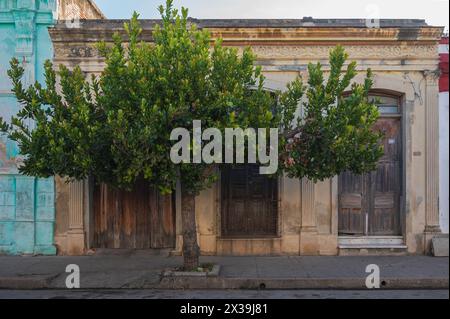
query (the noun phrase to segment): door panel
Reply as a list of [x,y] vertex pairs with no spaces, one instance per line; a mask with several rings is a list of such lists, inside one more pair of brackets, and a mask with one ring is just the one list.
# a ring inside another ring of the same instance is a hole
[[366,206],[364,202],[366,198],[363,195],[365,188],[365,183],[366,179],[365,176],[359,176],[347,172],[342,174],[339,178],[340,195],[339,196],[339,229],[342,234],[353,235],[362,235],[365,231],[364,224],[365,214],[364,207]]
[[222,193],[222,235],[225,237],[244,237],[277,236],[278,196],[278,183],[276,178],[271,178],[259,174],[259,166],[255,165],[240,165],[235,167],[225,167],[222,171],[222,181],[221,185]]

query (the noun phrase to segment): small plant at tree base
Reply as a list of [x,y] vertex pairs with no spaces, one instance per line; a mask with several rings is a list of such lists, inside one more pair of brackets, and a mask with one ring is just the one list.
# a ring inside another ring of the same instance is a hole
[[[45,85],[37,83],[25,89],[21,82],[24,71],[17,59],[13,59],[8,74],[12,81],[14,94],[23,108],[9,121],[0,120],[1,129],[12,140],[17,142],[24,160],[19,172],[30,176],[47,177],[58,175],[73,180],[82,180],[92,176],[97,182],[123,189],[131,189],[137,180],[144,179],[164,193],[171,193],[179,180],[181,188],[184,270],[196,270],[199,265],[199,247],[197,241],[195,210],[195,196],[214,182],[220,169],[219,164],[173,164],[169,155],[173,143],[170,139],[171,130],[178,127],[191,128],[194,120],[201,120],[204,127],[214,127],[222,131],[226,128],[279,128],[280,174],[284,172],[295,178],[308,178],[314,181],[327,179],[346,171],[361,173],[374,169],[383,152],[379,144],[380,134],[371,130],[378,117],[377,107],[368,101],[368,94],[372,85],[370,69],[363,84],[352,83],[356,73],[356,63],[351,63],[343,70],[347,55],[342,47],[336,47],[330,54],[330,73],[327,80],[320,64],[308,65],[309,79],[305,85],[299,77],[288,85],[285,91],[267,92],[264,87],[265,80],[260,67],[255,66],[256,58],[249,47],[241,52],[235,49],[223,47],[220,38],[213,45],[210,33],[188,23],[188,10],[183,8],[180,14],[172,5],[172,0],[168,0],[165,7],[160,6],[161,22],[153,31],[154,44],[139,41],[142,30],[136,12],[125,27],[128,37],[127,41],[115,33],[112,45],[99,44],[99,52],[105,58],[106,66],[99,78],[94,76],[88,81],[79,67],[70,70],[61,65],[56,73],[50,60],[45,63]],[[300,104],[303,116],[297,117],[296,112]],[[196,152],[196,146],[191,144],[191,153]],[[61,88],[57,91],[57,77]]]

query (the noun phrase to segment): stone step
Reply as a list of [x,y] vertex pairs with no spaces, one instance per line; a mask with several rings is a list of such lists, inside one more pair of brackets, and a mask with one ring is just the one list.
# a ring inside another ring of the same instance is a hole
[[356,244],[352,245],[352,244],[347,245],[343,244],[340,244],[339,247],[341,249],[406,249],[407,247],[406,245],[386,244],[365,244],[367,245],[361,244]]
[[400,248],[398,247],[368,247],[370,248],[356,247],[358,248],[353,247],[339,248],[339,256],[404,256],[408,255],[407,247],[405,246]]
[[400,246],[404,246],[404,240],[402,236],[357,236],[359,237],[353,236],[341,236],[338,238],[339,246],[356,245],[360,245],[365,247],[368,246],[380,246],[384,247],[385,245]]
[[339,255],[343,256],[378,255],[383,255],[387,256],[394,255],[407,255],[407,247],[404,243],[404,240],[402,236],[364,236],[360,237],[350,236],[341,236],[338,241],[339,245]]

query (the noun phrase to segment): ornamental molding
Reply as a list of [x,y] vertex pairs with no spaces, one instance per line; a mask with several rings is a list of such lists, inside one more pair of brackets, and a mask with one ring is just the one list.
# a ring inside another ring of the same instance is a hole
[[20,10],[16,11],[13,11],[15,25],[16,41],[16,55],[28,57],[33,55],[34,48],[35,30],[35,12],[26,10],[25,11]]
[[[405,59],[409,58],[434,59],[438,59],[438,48],[434,45],[384,45],[380,46],[376,45],[350,45],[344,46],[349,55],[349,59]],[[259,59],[275,58],[286,59],[284,58],[295,59],[328,59],[331,48],[335,48],[333,44],[328,46],[252,46]]]
[[[400,45],[349,45],[345,47],[350,59],[358,59],[362,60],[373,59],[379,60],[392,59],[438,59],[438,48],[434,45]],[[269,59],[290,60],[315,60],[328,59],[330,51],[335,45],[323,45],[325,46],[309,45],[302,46],[270,45],[265,46],[257,45],[251,47],[259,60]],[[86,44],[80,43],[76,43],[71,45],[55,43],[55,48],[56,58],[73,59],[91,59],[95,58],[99,59],[98,51],[93,43]]]

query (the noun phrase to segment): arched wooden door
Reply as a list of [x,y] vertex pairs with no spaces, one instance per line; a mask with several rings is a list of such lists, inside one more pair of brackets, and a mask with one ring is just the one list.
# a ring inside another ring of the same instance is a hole
[[392,236],[401,234],[400,217],[402,186],[402,137],[399,98],[387,97],[377,97],[381,102],[379,108],[383,115],[373,128],[384,133],[382,144],[384,148],[384,155],[380,160],[375,171],[358,176],[348,172],[339,175],[339,231],[340,235]]

